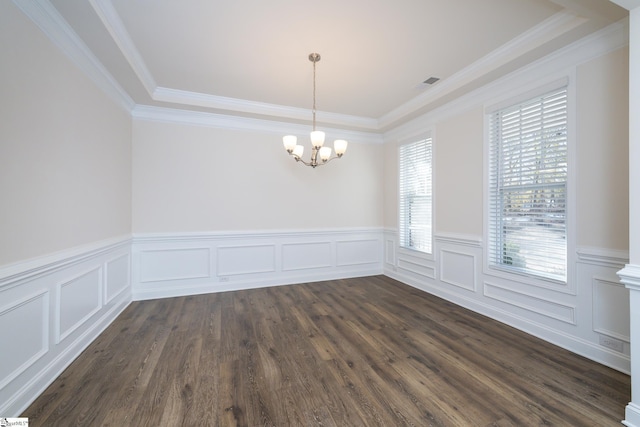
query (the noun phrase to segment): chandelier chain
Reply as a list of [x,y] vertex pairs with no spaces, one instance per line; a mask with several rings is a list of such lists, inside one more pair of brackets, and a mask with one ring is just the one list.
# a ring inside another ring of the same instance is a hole
[[313,60],[313,112],[312,110],[313,118],[313,125],[312,123],[313,129],[311,130],[315,131],[316,129],[316,64],[317,60]]

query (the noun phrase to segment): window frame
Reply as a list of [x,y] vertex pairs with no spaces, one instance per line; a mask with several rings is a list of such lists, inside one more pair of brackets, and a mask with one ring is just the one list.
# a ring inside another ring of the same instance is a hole
[[[505,95],[500,99],[496,99],[486,105],[484,113],[484,145],[483,149],[484,189],[483,249],[485,253],[483,271],[486,275],[539,287],[551,289],[572,294],[576,294],[575,275],[576,248],[575,241],[575,233],[576,221],[575,214],[576,162],[575,147],[576,111],[575,88],[575,70],[541,84],[532,84],[528,86],[518,95]],[[549,93],[566,86],[567,94],[567,171],[565,204],[566,226],[566,280],[560,280],[514,269],[510,269],[506,266],[495,266],[491,264],[490,247],[492,241],[491,230],[491,195],[490,162],[491,144],[490,125],[492,114],[500,110],[522,103],[526,102]]]
[[[422,133],[410,138],[406,138],[397,144],[397,149],[398,184],[397,182],[398,196],[397,210],[398,216],[398,244],[399,250],[431,260],[435,259],[434,251],[435,247],[434,231],[435,215],[435,181],[434,152],[434,139],[433,132]],[[428,251],[411,246],[405,246],[403,240],[403,213],[402,174],[402,166],[401,147],[421,142],[429,139],[431,157],[430,162],[431,174],[430,178],[431,184],[430,192],[431,202],[431,206],[429,230],[429,234],[428,238],[430,247]]]

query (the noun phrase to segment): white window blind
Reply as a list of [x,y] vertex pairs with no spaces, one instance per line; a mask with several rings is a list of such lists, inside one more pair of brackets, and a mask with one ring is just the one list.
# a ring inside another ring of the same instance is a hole
[[399,149],[399,170],[400,196],[399,220],[400,246],[417,250],[428,253],[432,252],[432,138],[427,138],[416,142],[401,145]]
[[493,112],[490,116],[489,195],[489,266],[524,274],[565,281],[567,276],[567,218],[566,213],[567,191],[567,90],[566,86],[522,103]]

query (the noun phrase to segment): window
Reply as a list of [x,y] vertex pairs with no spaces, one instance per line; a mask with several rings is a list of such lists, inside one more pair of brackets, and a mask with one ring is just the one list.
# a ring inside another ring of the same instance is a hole
[[428,138],[402,145],[399,148],[399,177],[400,187],[399,218],[400,246],[428,253],[432,252],[432,138]]
[[567,278],[567,116],[567,88],[563,87],[525,102],[490,113],[489,136],[489,217],[488,251],[490,267],[566,282]]

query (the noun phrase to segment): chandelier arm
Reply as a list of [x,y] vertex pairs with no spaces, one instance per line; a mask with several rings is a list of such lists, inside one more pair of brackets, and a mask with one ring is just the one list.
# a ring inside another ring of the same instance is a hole
[[300,162],[307,166],[315,167],[315,166],[312,162],[308,162],[299,157],[292,153],[289,153],[289,155],[293,156],[296,161],[296,162]]
[[323,162],[318,165],[322,164],[323,165],[328,163],[333,160],[341,158],[338,156],[333,156],[331,157],[325,161],[321,161]]
[[332,161],[333,160],[341,158],[343,156],[338,156],[336,155],[331,157],[325,161],[320,160],[322,161],[318,162],[317,159],[315,162],[311,161],[308,161],[308,162],[304,160],[300,157],[295,156],[293,153],[289,153],[289,155],[293,156],[296,161],[299,162],[303,163],[304,165],[309,166],[313,168],[324,165]]

